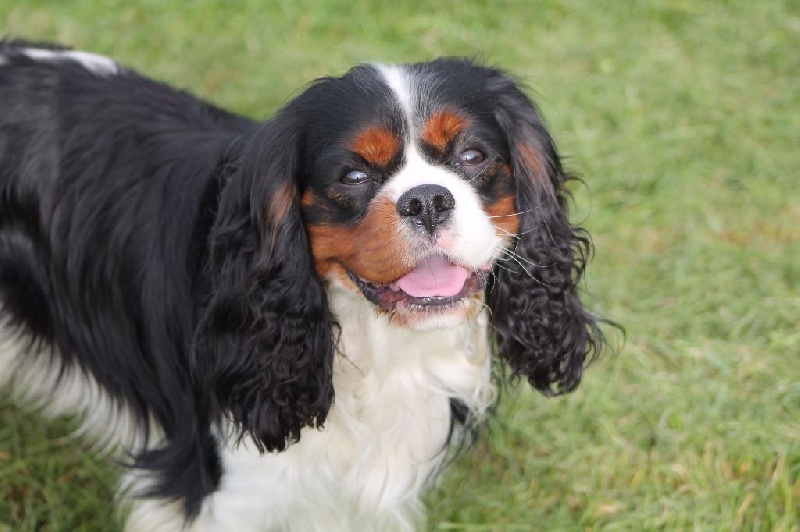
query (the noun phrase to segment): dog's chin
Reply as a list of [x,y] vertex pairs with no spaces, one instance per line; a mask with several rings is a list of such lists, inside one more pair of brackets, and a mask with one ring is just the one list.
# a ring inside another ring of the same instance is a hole
[[396,325],[418,330],[442,329],[456,327],[463,324],[467,320],[475,316],[483,306],[483,298],[482,293],[469,298],[462,299],[447,307],[441,308],[427,308],[411,310],[402,307],[396,308],[390,315],[391,322]]
[[[388,315],[393,324],[418,329],[430,329],[456,326],[475,313],[481,308],[483,301],[483,293],[489,273],[488,266],[472,272],[458,266],[460,275],[456,275],[454,279],[446,279],[447,273],[442,273],[445,279],[441,281],[441,290],[437,289],[437,282],[431,282],[427,279],[419,280],[420,275],[412,272],[393,282],[380,284],[369,281],[351,272],[347,272],[350,278],[358,288],[363,296],[380,310]],[[416,282],[407,280],[415,274],[417,278]],[[423,264],[416,269],[427,267]]]

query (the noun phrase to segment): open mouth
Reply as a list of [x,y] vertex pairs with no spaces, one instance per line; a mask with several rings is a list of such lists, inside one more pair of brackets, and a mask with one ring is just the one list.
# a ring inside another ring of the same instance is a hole
[[486,281],[486,273],[482,271],[472,271],[451,262],[443,256],[435,255],[422,260],[413,270],[391,283],[385,284],[372,283],[349,272],[350,277],[354,281],[366,298],[376,305],[388,310],[393,310],[399,307],[410,310],[437,309],[444,309],[476,294],[484,288]]

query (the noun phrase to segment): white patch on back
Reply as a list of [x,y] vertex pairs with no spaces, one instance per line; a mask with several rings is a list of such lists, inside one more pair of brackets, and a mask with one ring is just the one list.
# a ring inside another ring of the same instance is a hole
[[96,54],[87,52],[67,50],[52,50],[31,48],[19,49],[19,53],[23,54],[31,59],[39,61],[72,61],[80,64],[89,71],[101,76],[109,76],[117,74],[120,69],[119,65],[109,58]]

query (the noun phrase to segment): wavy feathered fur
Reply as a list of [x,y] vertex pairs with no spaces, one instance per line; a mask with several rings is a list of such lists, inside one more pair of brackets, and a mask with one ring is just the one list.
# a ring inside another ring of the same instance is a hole
[[[423,523],[422,493],[442,468],[448,448],[456,448],[485,421],[496,393],[492,350],[520,377],[545,394],[567,393],[579,384],[585,364],[603,348],[600,320],[582,306],[577,292],[591,245],[587,234],[568,221],[566,174],[554,143],[533,104],[507,75],[459,58],[399,66],[368,65],[316,82],[263,125],[230,113],[94,55],[43,44],[0,42],[0,384],[53,415],[83,414],[83,433],[113,448],[127,469],[123,486],[134,500],[131,529],[325,530],[412,529]],[[426,295],[435,276],[419,272],[420,263],[465,277],[450,293]],[[410,208],[398,209],[397,197],[425,200],[432,193],[426,225]]]
[[198,382],[212,393],[214,410],[220,415],[227,411],[241,428],[252,436],[259,448],[271,451],[284,449],[288,443],[299,440],[302,427],[322,425],[333,400],[332,370],[334,349],[334,322],[330,314],[324,289],[316,274],[303,224],[299,214],[296,174],[299,156],[301,125],[290,108],[263,126],[247,142],[221,196],[217,215],[209,237],[211,298],[199,324],[195,341],[195,365]]
[[557,149],[532,102],[503,74],[495,72],[488,85],[497,98],[496,117],[507,137],[511,152],[513,173],[517,178],[517,205],[528,207],[522,210],[519,232],[504,262],[495,266],[493,283],[487,291],[487,301],[492,311],[492,319],[499,355],[509,363],[514,375],[526,378],[533,387],[549,395],[572,391],[580,382],[586,362],[600,352],[605,341],[598,325],[600,319],[583,307],[578,295],[578,288],[592,245],[587,233],[569,222],[566,183],[572,178],[563,170]]

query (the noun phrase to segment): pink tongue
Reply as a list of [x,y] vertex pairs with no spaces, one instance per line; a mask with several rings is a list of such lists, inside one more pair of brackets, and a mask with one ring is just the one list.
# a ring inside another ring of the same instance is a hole
[[446,258],[436,255],[428,258],[423,261],[413,270],[392,284],[391,288],[400,290],[413,297],[429,297],[433,296],[450,297],[457,295],[463,288],[470,273],[464,268],[450,263]]

